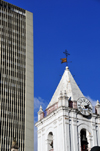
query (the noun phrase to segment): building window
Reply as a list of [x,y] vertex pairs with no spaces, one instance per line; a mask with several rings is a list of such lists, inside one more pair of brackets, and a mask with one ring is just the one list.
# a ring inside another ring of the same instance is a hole
[[81,151],[88,151],[88,145],[87,136],[86,129],[82,129],[80,133],[81,137]]
[[53,151],[53,145],[54,147],[53,138],[53,133],[51,132],[49,132],[48,137],[48,151]]

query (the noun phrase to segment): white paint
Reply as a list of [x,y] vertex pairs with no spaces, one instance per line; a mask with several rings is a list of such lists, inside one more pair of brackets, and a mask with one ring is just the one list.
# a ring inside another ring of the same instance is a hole
[[66,91],[67,92],[67,96],[72,98],[70,99],[73,101],[74,99],[74,101],[81,97],[84,97],[82,93],[76,83],[69,70],[67,66],[65,70],[65,71],[61,79],[55,92],[47,108],[54,104],[54,103],[58,102],[58,98],[61,91],[64,93]]
[[[67,67],[61,80],[49,104],[47,109],[49,110],[50,106],[58,102],[58,109],[57,107],[54,111],[53,109],[51,113],[42,119],[43,113],[41,106],[38,114],[38,121],[36,124],[36,125],[38,129],[38,151],[50,151],[49,141],[48,136],[51,131],[53,135],[53,151],[81,151],[81,138],[80,133],[82,129],[85,129],[86,131],[86,136],[89,144],[88,145],[88,150],[90,150],[93,146],[100,145],[100,114],[97,115],[97,114],[92,113],[91,118],[84,117],[81,113],[78,112],[76,106],[73,108],[68,107],[69,101],[70,96],[72,100],[72,101],[76,101],[74,103],[76,104],[79,97],[84,97],[82,93],[78,87],[71,74],[68,68],[69,67]],[[99,109],[100,104],[97,101],[96,108]],[[42,113],[42,116],[39,115],[41,115]]]

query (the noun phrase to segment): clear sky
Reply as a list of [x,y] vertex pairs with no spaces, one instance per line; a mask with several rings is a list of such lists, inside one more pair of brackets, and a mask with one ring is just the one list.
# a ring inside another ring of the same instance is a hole
[[[89,97],[93,100],[100,100],[100,0],[14,0],[8,0],[6,1],[23,8],[29,11],[33,12],[34,20],[34,74],[34,86],[35,108],[35,122],[37,119],[37,112],[39,109],[39,105],[42,104],[44,110],[49,102],[58,84],[62,74],[65,69],[66,64],[61,64],[60,58],[66,57],[63,52],[67,49],[70,54],[68,57],[68,61],[73,61],[68,66],[77,83],[82,91],[84,95]],[[36,144],[35,145],[35,151],[37,151]]]

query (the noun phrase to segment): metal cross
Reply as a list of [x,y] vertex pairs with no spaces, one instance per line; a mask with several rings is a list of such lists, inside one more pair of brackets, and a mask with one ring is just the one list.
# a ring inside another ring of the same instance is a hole
[[66,49],[65,52],[63,52],[66,56],[66,64],[68,67],[68,63],[67,59],[68,55],[70,55]]

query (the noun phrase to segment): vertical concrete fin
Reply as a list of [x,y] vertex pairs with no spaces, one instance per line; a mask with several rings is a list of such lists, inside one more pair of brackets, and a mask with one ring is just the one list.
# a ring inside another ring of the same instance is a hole
[[34,110],[33,105],[33,14],[27,11],[26,12],[26,81],[25,85],[26,83],[26,87],[25,104],[25,151],[33,151],[34,149],[34,139],[33,135],[34,131],[33,133],[34,124],[33,117],[34,115],[33,110]]

